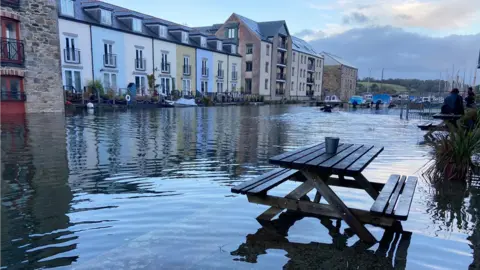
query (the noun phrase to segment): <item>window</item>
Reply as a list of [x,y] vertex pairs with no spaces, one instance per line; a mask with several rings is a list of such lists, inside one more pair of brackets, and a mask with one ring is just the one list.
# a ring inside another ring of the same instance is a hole
[[265,65],[265,72],[268,73],[269,69],[269,62],[266,62]]
[[167,95],[170,94],[171,86],[171,78],[167,77],[162,77],[160,81],[160,90],[161,90],[163,94]]
[[102,24],[111,25],[112,23],[112,15],[111,11],[106,10],[102,9],[101,10],[101,22]]
[[104,65],[106,66],[115,67],[116,65],[116,57],[113,53],[113,44],[110,44],[104,43]]
[[266,47],[266,55],[269,56],[270,54],[270,45],[267,44]]
[[245,94],[251,94],[252,92],[252,79],[245,79]]
[[252,70],[252,63],[253,62],[250,61],[246,62],[246,70],[247,72],[251,72]]
[[163,52],[162,51],[161,60],[161,71],[164,72],[169,72],[170,70],[170,66],[168,62],[168,54]]
[[117,84],[117,75],[114,73],[104,73],[103,80],[103,86],[105,90],[110,90],[108,89],[115,90],[116,90]]
[[206,47],[207,45],[207,41],[206,37],[201,37],[200,41],[201,39],[201,47]]
[[203,93],[208,92],[208,81],[201,81],[201,92]]
[[137,90],[137,95],[139,94],[143,96],[147,94],[146,76],[135,76],[135,83]]
[[292,76],[296,75],[295,74],[295,67],[292,67]]
[[189,94],[189,93],[191,90],[190,85],[191,87],[191,80],[189,79],[183,79],[182,82],[182,86],[183,94],[185,95]]
[[189,58],[190,60],[189,56],[184,56],[184,63],[183,70],[183,74],[188,75],[190,75],[190,63]]
[[253,44],[247,44],[246,47],[246,54],[252,54],[253,52]]
[[65,37],[65,42],[64,57],[64,61],[67,63],[79,63],[80,59],[79,51],[75,49],[75,42],[76,44],[75,38],[69,37]]
[[231,52],[232,54],[236,54],[237,53],[236,49],[236,45],[231,45]]
[[220,51],[222,50],[222,46],[223,46],[221,41],[217,41],[217,50]]
[[62,15],[72,16],[73,18],[74,14],[74,0],[61,0],[61,11]]
[[235,30],[234,28],[230,28],[229,30],[228,28],[228,38],[235,38]]
[[1,100],[22,100],[22,96],[21,93],[23,93],[23,81],[20,77],[8,76],[2,76],[1,79]]
[[143,50],[139,49],[136,49],[135,69],[140,70],[145,70],[146,65],[145,60],[144,58],[143,60]]
[[65,89],[70,90],[74,92],[81,92],[82,88],[81,81],[81,75],[80,71],[76,70],[65,70],[64,73],[64,79],[63,77]]
[[293,51],[293,55],[292,59],[293,57],[292,62],[295,62],[296,53],[294,52]]
[[182,42],[185,43],[189,43],[189,34],[186,32],[182,32]]
[[135,18],[133,18],[132,21],[132,30],[136,32],[142,32],[142,23],[141,19]]
[[268,79],[265,79],[265,89],[268,89]]
[[231,91],[236,91],[236,83],[232,83],[231,86]]
[[208,76],[207,67],[207,59],[202,59],[202,63],[201,72],[202,76]]
[[167,37],[167,27],[163,25],[160,25],[159,28],[159,36],[162,37]]
[[300,69],[299,72],[299,76],[302,77],[302,73],[303,75],[302,70],[303,69]]
[[294,82],[292,82],[291,85],[291,89],[293,92],[294,88]]
[[223,82],[217,82],[217,92],[222,93],[223,91]]

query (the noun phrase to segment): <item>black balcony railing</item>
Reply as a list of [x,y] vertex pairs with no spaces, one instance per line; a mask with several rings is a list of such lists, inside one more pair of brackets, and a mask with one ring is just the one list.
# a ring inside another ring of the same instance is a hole
[[224,70],[220,69],[217,71],[217,78],[221,79],[224,78]]
[[281,58],[283,57],[279,57],[277,63],[277,64],[286,65],[287,63],[287,61],[285,57]]
[[1,40],[1,60],[2,66],[24,66],[24,43],[22,40],[3,38]]
[[286,42],[279,41],[278,43],[278,47],[279,49],[283,49],[286,50],[287,49],[287,45]]
[[20,7],[20,0],[1,0],[1,5],[4,7],[9,7],[17,9]]
[[312,90],[307,90],[306,93],[306,95],[310,97],[314,95],[314,91]]
[[170,73],[170,62],[161,62],[161,73],[168,74]]
[[201,73],[202,77],[208,77],[209,75],[209,69],[207,67],[203,67],[201,70]]
[[276,75],[277,80],[286,80],[286,74],[282,73],[277,73],[277,77]]
[[26,96],[24,92],[18,91],[6,91],[2,90],[1,93],[1,101],[26,101]]
[[80,64],[80,50],[71,48],[65,48],[64,51],[64,61],[65,63]]
[[133,59],[135,60],[135,70],[141,71],[145,71],[146,69],[146,59],[144,58],[137,58]]
[[117,65],[117,55],[115,54],[104,54],[104,59],[103,57],[104,62],[104,66],[107,67],[116,67]]
[[281,88],[277,88],[275,92],[277,96],[278,95],[284,95],[285,91],[285,89]]
[[312,84],[314,83],[314,79],[312,78],[307,78],[307,83]]
[[183,65],[183,75],[190,75],[191,73],[191,65]]
[[236,71],[232,71],[232,80],[238,80],[238,72]]
[[315,71],[315,64],[308,64],[307,69],[309,71]]

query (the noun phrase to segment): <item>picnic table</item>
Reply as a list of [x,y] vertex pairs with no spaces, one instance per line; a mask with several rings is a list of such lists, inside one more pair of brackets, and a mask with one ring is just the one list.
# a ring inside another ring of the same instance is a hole
[[[246,194],[249,202],[271,206],[257,218],[261,225],[265,224],[286,209],[312,215],[316,215],[338,219],[343,219],[358,236],[362,240],[368,243],[375,243],[377,239],[365,228],[364,224],[371,224],[390,228],[397,220],[407,220],[416,185],[418,179],[412,176],[408,177],[395,174],[391,176],[385,184],[381,183],[370,182],[362,173],[367,166],[383,151],[383,147],[370,145],[341,143],[335,155],[326,153],[325,144],[321,143],[281,154],[270,158],[270,163],[282,166],[256,178],[232,188],[232,192]],[[370,211],[348,207],[336,194],[330,186],[337,186],[364,190],[375,201]],[[284,197],[268,195],[267,191],[288,180],[303,182],[299,186]],[[305,199],[305,195],[316,188],[316,194],[313,202]],[[320,203],[322,196],[329,204]]]
[[449,114],[445,114],[437,113],[439,114],[435,114],[432,116],[434,119],[438,119],[446,121],[455,121],[460,119],[463,115]]

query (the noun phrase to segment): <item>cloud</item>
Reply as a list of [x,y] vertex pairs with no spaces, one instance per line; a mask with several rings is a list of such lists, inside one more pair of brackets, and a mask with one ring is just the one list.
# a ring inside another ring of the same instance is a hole
[[347,15],[343,17],[343,24],[361,24],[366,23],[371,20],[366,16],[363,14],[359,12],[353,12],[349,15]]
[[329,36],[310,42],[315,49],[332,53],[340,56],[358,67],[360,77],[368,76],[368,70],[373,69],[372,76],[380,77],[381,68],[385,68],[385,78],[405,78],[438,79],[441,71],[444,77],[447,69],[451,70],[454,64],[456,70],[466,70],[466,79],[468,80],[475,67],[478,58],[480,39],[480,33],[475,35],[453,35],[445,37],[430,37],[406,31],[396,27],[388,26],[381,27],[369,27],[352,29],[340,34]]
[[324,32],[320,30],[304,29],[294,34],[294,36],[301,38],[307,41],[315,40],[326,36]]

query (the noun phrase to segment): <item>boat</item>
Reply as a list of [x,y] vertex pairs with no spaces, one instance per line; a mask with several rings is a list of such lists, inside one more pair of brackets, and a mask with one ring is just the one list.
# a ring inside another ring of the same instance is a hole
[[335,95],[331,95],[333,96],[326,96],[324,101],[327,102],[341,102],[341,100]]
[[171,102],[173,102],[173,105],[173,106],[178,107],[192,107],[197,106],[195,99],[179,98],[181,99],[179,99],[175,101],[166,101],[171,103],[169,104],[172,104]]
[[364,99],[366,103],[370,103],[372,101],[373,97],[371,94],[366,94],[363,96],[363,100]]

